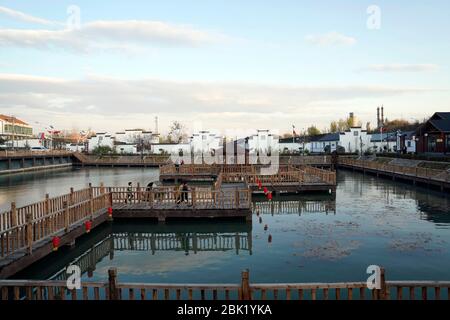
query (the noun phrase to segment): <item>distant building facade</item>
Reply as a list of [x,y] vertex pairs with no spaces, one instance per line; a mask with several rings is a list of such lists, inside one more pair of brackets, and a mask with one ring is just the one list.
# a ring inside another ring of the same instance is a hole
[[25,139],[29,139],[33,137],[33,130],[31,126],[27,123],[17,118],[10,116],[0,114],[0,136],[3,140],[7,141],[12,145],[12,141],[22,140]]
[[431,118],[417,129],[415,133],[416,137],[416,148],[418,153],[450,153],[450,112],[436,112]]

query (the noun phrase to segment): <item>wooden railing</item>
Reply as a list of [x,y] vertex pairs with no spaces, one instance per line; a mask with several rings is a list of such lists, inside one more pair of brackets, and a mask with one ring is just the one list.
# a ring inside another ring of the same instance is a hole
[[[251,283],[248,270],[242,271],[240,283],[230,284],[191,284],[125,283],[119,282],[116,268],[110,268],[108,272],[108,282],[82,282],[80,289],[68,289],[65,281],[46,280],[42,281],[30,280],[0,280],[0,299],[5,300],[153,300],[265,300],[386,300],[402,299],[407,298],[411,300],[450,299],[450,282],[418,281],[386,281],[382,268],[380,289],[368,290],[366,282],[318,283],[286,283],[282,284],[264,283]],[[408,290],[408,296],[403,296],[404,290]]]
[[64,150],[50,150],[46,151],[0,151],[0,158],[19,157],[24,157],[43,156],[49,157],[56,156],[70,156],[74,153],[73,152]]
[[443,182],[450,182],[450,172],[446,171],[419,167],[409,167],[397,165],[381,163],[376,161],[362,160],[353,159],[349,158],[339,158],[339,163],[345,165],[356,167],[369,169],[396,174],[409,176],[419,178]]
[[74,153],[74,155],[81,163],[91,165],[146,165],[166,165],[169,161],[169,156],[161,155],[146,155],[142,156],[138,155],[131,156],[121,155],[108,155],[104,156],[88,155],[80,153]]
[[332,163],[332,158],[330,155],[316,156],[297,156],[293,155],[295,156],[280,156],[280,163],[288,163],[294,165],[324,165],[324,166],[333,164]]
[[168,164],[160,167],[160,175],[169,174],[174,174],[195,175],[195,174],[218,175],[220,172],[220,168],[214,165],[200,164],[189,164],[179,165],[178,167],[173,164]]
[[0,257],[4,257],[12,254],[25,248],[28,253],[32,253],[33,244],[44,239],[49,239],[54,235],[62,231],[66,231],[73,225],[92,218],[95,213],[109,206],[109,198],[108,194],[104,192],[104,187],[96,189],[91,187],[74,192],[72,188],[69,194],[51,198],[47,194],[45,200],[25,206],[17,209],[15,203],[11,203],[11,210],[0,213]]
[[301,166],[300,169],[301,170],[305,173],[304,178],[306,182],[315,182],[318,180],[317,179],[322,182],[324,182],[331,185],[336,185],[336,172],[334,171],[325,170],[309,166]]
[[149,191],[143,188],[137,187],[128,188],[124,187],[105,187],[106,192],[112,193],[112,204],[128,204],[145,203],[148,209],[166,207],[177,204],[182,199],[186,199],[187,203],[194,208],[227,209],[231,209],[250,208],[252,199],[251,192],[249,189],[239,189],[233,190],[231,189],[227,192],[210,188],[204,188],[192,187],[187,191],[180,191],[173,187],[164,187]]
[[264,184],[300,183],[316,184],[321,183],[332,185],[336,185],[336,172],[325,170],[308,166],[295,167],[291,165],[280,165],[277,173],[272,175],[264,175],[257,173],[222,173],[222,182],[234,183],[239,182],[244,182],[252,184],[256,184],[260,182]]
[[336,201],[318,201],[308,200],[304,201],[301,200],[297,201],[262,201],[254,203],[254,211],[258,214],[294,214],[311,213],[330,212],[335,213],[336,209]]

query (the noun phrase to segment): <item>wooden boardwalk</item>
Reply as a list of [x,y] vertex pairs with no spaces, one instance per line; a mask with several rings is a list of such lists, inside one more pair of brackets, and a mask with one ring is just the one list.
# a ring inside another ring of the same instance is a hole
[[254,283],[250,281],[250,274],[248,270],[243,271],[237,283],[219,284],[197,284],[141,283],[119,282],[116,268],[110,268],[108,272],[108,281],[83,281],[80,289],[67,290],[66,280],[0,280],[0,299],[5,300],[337,300],[438,300],[445,299],[450,300],[450,281],[387,281],[384,269],[381,269],[380,284],[380,289],[368,290],[366,281],[356,282],[324,283]]
[[272,174],[265,174],[262,170],[263,166],[259,165],[182,165],[178,168],[171,164],[161,167],[160,179],[163,181],[214,181],[218,190],[221,185],[229,183],[238,183],[244,185],[245,188],[250,188],[254,193],[262,192],[262,187],[265,187],[272,191],[283,193],[314,192],[314,191],[331,193],[335,191],[336,187],[336,173],[332,171],[321,169],[306,165],[280,165],[276,173]]
[[388,177],[394,180],[410,181],[414,184],[418,184],[435,187],[443,191],[450,191],[450,171],[432,169],[419,167],[410,167],[380,163],[375,161],[361,160],[344,157],[339,157],[339,167],[344,168],[361,171],[365,173],[371,173],[380,176]]
[[43,201],[19,208],[12,202],[10,210],[0,214],[0,278],[10,276],[52,252],[54,245],[53,241],[57,238],[60,246],[74,244],[75,239],[88,232],[86,223],[90,224],[90,228],[94,228],[109,219],[116,218],[154,218],[164,222],[167,218],[239,218],[250,221],[252,217],[251,206],[251,193],[248,189],[242,190],[237,189],[232,192],[223,192],[219,190],[197,190],[193,187],[188,191],[180,192],[168,187],[147,191],[143,188],[106,187],[100,186],[74,191],[62,196],[51,198],[47,195]]

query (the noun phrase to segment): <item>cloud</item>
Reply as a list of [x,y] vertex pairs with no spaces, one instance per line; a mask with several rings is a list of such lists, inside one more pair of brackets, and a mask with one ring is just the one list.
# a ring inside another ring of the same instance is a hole
[[306,119],[320,123],[326,123],[334,119],[336,114],[341,117],[353,109],[355,105],[372,105],[381,99],[385,101],[397,97],[434,92],[426,88],[410,88],[368,85],[328,86],[279,86],[256,84],[173,81],[154,79],[140,79],[132,80],[90,75],[83,79],[68,80],[64,79],[12,74],[0,74],[0,108],[6,113],[25,116],[25,120],[37,118],[42,122],[49,118],[55,123],[70,127],[74,124],[84,127],[90,126],[99,130],[119,130],[126,127],[143,126],[153,123],[153,116],[158,115],[162,121],[180,120],[190,122],[200,120],[219,129],[226,127],[240,128],[275,127],[279,125],[285,125],[294,119]]
[[0,14],[3,14],[15,19],[25,22],[30,23],[38,24],[48,26],[53,26],[57,24],[58,23],[48,20],[44,19],[23,13],[24,12],[17,11],[6,7],[0,6]]
[[323,46],[337,46],[341,45],[345,46],[349,46],[353,45],[357,42],[355,38],[338,33],[339,32],[333,32],[335,31],[326,34],[316,35],[309,35],[305,37],[305,40],[309,43],[314,45]]
[[362,71],[379,72],[424,72],[437,71],[439,68],[439,66],[435,64],[375,64],[362,69]]
[[217,43],[229,39],[225,35],[197,29],[186,25],[178,25],[157,21],[148,21],[129,20],[125,21],[96,21],[84,24],[80,29],[48,30],[26,29],[0,29],[0,47],[25,47],[42,49],[55,48],[53,47],[77,51],[87,52],[96,49],[121,48],[125,48],[124,44],[136,44],[142,46],[149,46],[153,45],[166,46],[170,46],[195,47],[207,44]]

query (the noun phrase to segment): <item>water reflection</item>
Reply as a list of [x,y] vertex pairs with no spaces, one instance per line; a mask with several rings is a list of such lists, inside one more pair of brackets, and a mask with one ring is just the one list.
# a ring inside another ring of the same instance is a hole
[[[106,224],[80,240],[72,251],[64,247],[59,258],[51,257],[46,261],[42,261],[14,277],[19,278],[24,274],[34,274],[39,278],[45,278],[57,280],[67,280],[66,268],[70,265],[76,265],[80,267],[82,274],[91,278],[96,269],[96,265],[105,259],[114,260],[116,252],[147,252],[152,255],[167,251],[182,252],[185,256],[202,252],[233,252],[237,255],[245,254],[252,255],[252,225],[244,222],[226,222],[222,224],[210,223],[204,223],[181,222],[165,224],[157,224],[150,222],[117,221],[112,224]],[[44,272],[39,271],[43,264],[49,266]]]

